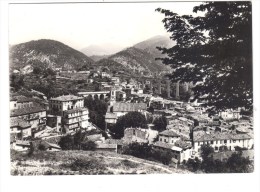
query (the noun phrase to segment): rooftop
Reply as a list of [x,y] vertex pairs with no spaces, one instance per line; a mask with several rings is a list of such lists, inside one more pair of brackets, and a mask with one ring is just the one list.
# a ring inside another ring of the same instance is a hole
[[181,136],[174,131],[172,130],[166,130],[161,132],[160,131],[159,135],[171,137],[179,137]]
[[141,110],[145,110],[147,109],[147,105],[144,103],[115,103],[113,106],[113,112],[129,112]]
[[74,95],[64,95],[62,96],[61,96],[54,98],[49,99],[52,101],[69,101],[76,100],[85,99],[83,97],[79,97]]
[[16,117],[15,118],[11,118],[10,127],[17,127],[18,126],[22,128],[27,128],[32,126],[26,121],[20,118]]
[[45,111],[47,110],[39,106],[33,106],[31,107],[23,108],[11,110],[10,115],[10,117],[14,117],[23,115],[35,113]]
[[95,148],[102,149],[108,148],[112,149],[116,149],[117,148],[117,144],[113,144],[101,143],[97,143],[97,147]]
[[205,133],[199,134],[195,134],[194,137],[194,141],[207,141],[222,140],[226,140],[233,139],[231,140],[247,139],[251,139],[252,137],[248,134],[238,134],[231,132],[233,133],[227,132],[222,132],[224,133],[219,132],[215,132],[208,134],[210,133],[203,132]]
[[107,112],[105,116],[106,119],[116,119],[117,117],[118,116],[114,113],[109,113]]
[[13,95],[12,97],[11,95],[10,101],[17,101],[19,103],[27,102],[31,102],[35,100],[32,98],[26,97],[22,95]]
[[64,114],[68,114],[80,112],[87,111],[89,110],[86,108],[75,108],[77,109],[72,109],[64,111]]

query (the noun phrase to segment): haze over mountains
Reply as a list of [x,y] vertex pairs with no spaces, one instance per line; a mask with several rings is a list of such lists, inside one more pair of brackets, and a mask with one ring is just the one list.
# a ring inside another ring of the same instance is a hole
[[[87,55],[74,49],[58,41],[50,40],[45,39],[18,44],[10,47],[10,66],[12,70],[16,69],[21,71],[24,70],[31,72],[34,66],[38,66],[48,68],[61,68],[64,70],[78,70],[85,66],[91,67],[92,65],[99,66],[108,66],[117,69],[121,69],[127,71],[131,70],[138,73],[145,72],[151,73],[164,71],[168,68],[159,61],[154,60],[163,55],[155,48],[158,46],[169,47],[175,44],[167,37],[161,36],[157,36],[139,43],[130,48],[123,49],[118,46],[112,46],[108,49],[109,46],[102,47],[93,45],[81,50],[90,54]],[[120,49],[122,49],[114,54],[112,53]],[[93,59],[88,56],[91,55]]]

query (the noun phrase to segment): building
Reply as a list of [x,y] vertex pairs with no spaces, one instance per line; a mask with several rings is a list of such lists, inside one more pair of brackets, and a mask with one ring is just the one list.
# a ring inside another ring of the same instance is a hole
[[193,133],[193,147],[195,152],[200,152],[200,149],[202,145],[206,145],[207,144],[214,148],[216,152],[224,150],[224,149],[234,151],[236,146],[237,147],[251,149],[253,146],[253,137],[248,134],[239,134],[231,132],[213,132],[211,133],[202,131],[198,131]]
[[32,136],[31,124],[24,120],[18,117],[14,117],[16,118],[11,118],[10,127],[10,133],[14,135],[14,140],[21,140],[27,137]]
[[31,146],[31,142],[22,140],[17,140],[16,142],[12,143],[11,148],[17,151],[25,151],[29,150]]
[[63,112],[63,115],[61,120],[62,124],[63,129],[64,127],[65,132],[73,132],[79,129],[88,129],[89,125],[90,127],[89,118],[89,112],[87,108],[77,108],[75,109],[67,110]]
[[153,130],[149,129],[139,128],[127,128],[124,130],[124,134],[123,141],[127,143],[135,142],[144,143],[153,143],[154,139],[157,137],[158,133],[158,131]]
[[186,162],[190,157],[191,159],[192,153],[192,145],[183,141],[179,140],[174,143],[175,144],[160,142],[162,141],[158,141],[153,144],[153,148],[156,149],[163,151],[165,151],[172,154],[173,158],[173,162],[177,163],[181,163],[185,160]]
[[126,114],[130,112],[138,112],[145,113],[147,108],[147,105],[144,103],[126,103],[116,102],[118,103],[114,103],[114,104],[111,108],[111,112],[117,115],[117,118]]
[[111,124],[115,124],[117,121],[117,115],[115,113],[111,113],[107,112],[105,116],[105,122]]
[[159,141],[165,143],[174,144],[176,141],[181,139],[180,135],[175,132],[176,131],[170,130],[166,130],[159,133]]
[[28,122],[32,127],[33,128],[37,127],[39,125],[45,124],[46,118],[46,109],[43,108],[37,105],[30,105],[30,107],[22,108],[15,109],[11,110],[10,115],[11,120],[14,118],[19,118],[24,120]]
[[219,116],[223,118],[224,120],[228,120],[239,119],[241,118],[240,111],[241,110],[237,110],[227,109],[227,110],[220,112],[219,111]]
[[29,98],[22,95],[18,95],[20,96],[11,96],[10,103],[10,108],[11,110],[18,109],[26,108],[34,106],[33,105],[34,98],[33,100],[33,98]]
[[85,98],[72,95],[66,95],[64,96],[60,96],[55,98],[51,98],[49,102],[49,105],[50,113],[54,115],[63,116],[63,112],[67,110],[75,109],[84,107],[84,99]]

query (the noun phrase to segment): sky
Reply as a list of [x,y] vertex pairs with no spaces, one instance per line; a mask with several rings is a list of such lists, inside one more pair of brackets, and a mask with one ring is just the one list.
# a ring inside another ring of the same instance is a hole
[[157,35],[167,35],[162,22],[164,15],[154,11],[158,7],[170,10],[180,14],[192,14],[192,8],[201,3],[195,2],[180,2],[164,3],[104,3],[54,4],[9,4],[9,44],[12,45],[39,39],[50,39],[62,42],[78,50],[91,45],[112,45],[122,47],[128,47],[147,39]]

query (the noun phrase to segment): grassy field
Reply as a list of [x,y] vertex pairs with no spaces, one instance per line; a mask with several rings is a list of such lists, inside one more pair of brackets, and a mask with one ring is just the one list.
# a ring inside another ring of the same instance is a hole
[[11,151],[11,175],[88,175],[111,174],[156,174],[161,173],[165,174],[178,173],[191,173],[189,171],[168,166],[158,163],[141,159],[126,155],[123,155],[111,152],[89,151],[65,151],[53,152],[39,151],[35,152],[32,156],[28,157],[26,153]]

